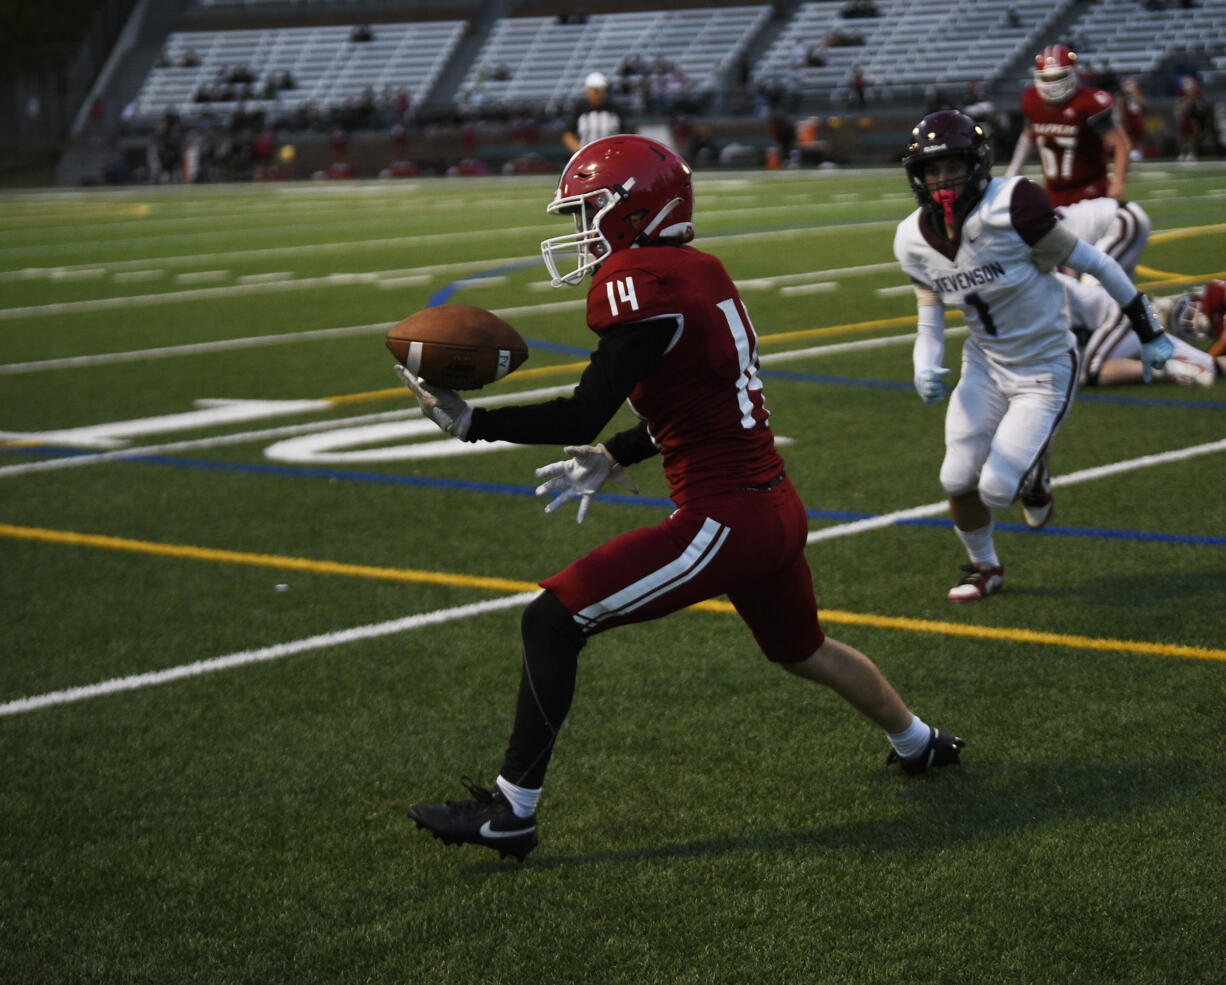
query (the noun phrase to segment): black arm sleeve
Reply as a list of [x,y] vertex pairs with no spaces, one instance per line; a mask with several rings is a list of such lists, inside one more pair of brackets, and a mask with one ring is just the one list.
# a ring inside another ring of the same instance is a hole
[[466,440],[500,440],[523,444],[590,444],[614,415],[635,387],[654,367],[665,351],[677,329],[676,320],[669,318],[660,318],[615,327],[605,332],[571,396],[534,404],[497,408],[475,408]]
[[659,453],[659,449],[652,440],[646,422],[642,421],[634,427],[618,433],[603,443],[618,464],[627,467],[651,457]]

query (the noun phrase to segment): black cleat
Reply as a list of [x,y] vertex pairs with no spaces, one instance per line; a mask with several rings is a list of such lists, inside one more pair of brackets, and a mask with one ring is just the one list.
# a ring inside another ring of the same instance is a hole
[[527,818],[516,817],[510,803],[498,789],[485,788],[463,776],[460,781],[474,799],[463,801],[447,801],[444,805],[414,804],[408,808],[408,815],[421,828],[428,830],[446,844],[476,844],[498,851],[502,857],[513,856],[522,862],[538,843],[537,828],[535,814]]
[[897,762],[903,771],[909,774],[917,775],[937,767],[960,763],[960,751],[966,742],[961,738],[932,727],[929,741],[923,752],[917,756],[910,758],[903,758],[897,752],[892,750],[887,757],[887,766]]

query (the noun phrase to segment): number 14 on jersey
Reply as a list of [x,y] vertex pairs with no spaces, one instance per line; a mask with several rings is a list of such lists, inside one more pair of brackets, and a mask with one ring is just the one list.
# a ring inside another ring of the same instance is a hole
[[621,279],[611,280],[606,284],[606,291],[611,310],[611,314],[616,317],[619,313],[618,303],[628,306],[628,310],[633,311],[639,310],[639,306],[632,277],[626,277]]

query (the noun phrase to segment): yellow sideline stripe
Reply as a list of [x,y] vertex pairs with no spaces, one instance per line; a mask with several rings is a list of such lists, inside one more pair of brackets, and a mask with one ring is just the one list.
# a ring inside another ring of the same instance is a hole
[[1195,275],[1188,275],[1175,272],[1159,270],[1139,263],[1136,268],[1136,274],[1152,279],[1143,284],[1138,284],[1138,287],[1149,288],[1166,285],[1176,285],[1201,283],[1226,276],[1226,273],[1220,271]]
[[1204,225],[1166,230],[1151,233],[1149,243],[1159,243],[1178,240],[1217,233],[1226,232],[1226,223]]
[[408,569],[358,565],[285,556],[242,552],[185,545],[168,544],[116,537],[0,524],[0,536],[68,545],[147,554],[184,559],[248,565],[313,573],[473,588],[515,593],[536,590],[535,583],[506,579]]
[[[823,622],[959,636],[1107,651],[1125,651],[1134,653],[1226,661],[1226,650],[1212,648],[1052,633],[1015,628],[976,626],[948,622],[899,617],[892,617],[823,609],[820,616]],[[730,603],[712,600],[692,607],[708,611],[735,612]]]
[[[18,539],[195,560],[248,565],[312,573],[482,589],[512,593],[534,592],[538,586],[533,582],[421,570],[371,566],[153,542],[109,536],[0,524],[0,536]],[[1116,651],[1163,656],[1226,661],[1225,649],[1041,632],[1026,629],[976,626],[938,621],[822,609],[821,617],[825,623],[861,626],[1102,651]],[[693,610],[728,614],[736,612],[729,602],[713,599],[691,606]]]

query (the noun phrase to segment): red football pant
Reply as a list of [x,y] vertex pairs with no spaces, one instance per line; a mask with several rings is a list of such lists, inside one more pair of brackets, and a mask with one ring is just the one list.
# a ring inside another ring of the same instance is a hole
[[772,661],[786,663],[807,659],[823,642],[810,570],[804,555],[808,526],[804,507],[790,480],[786,479],[770,491],[749,491],[701,499],[685,504],[657,526],[630,531],[602,545],[558,574],[539,583],[563,602],[584,634],[590,636],[619,625],[655,619],[717,595],[726,594],[751,631],[763,653]]

